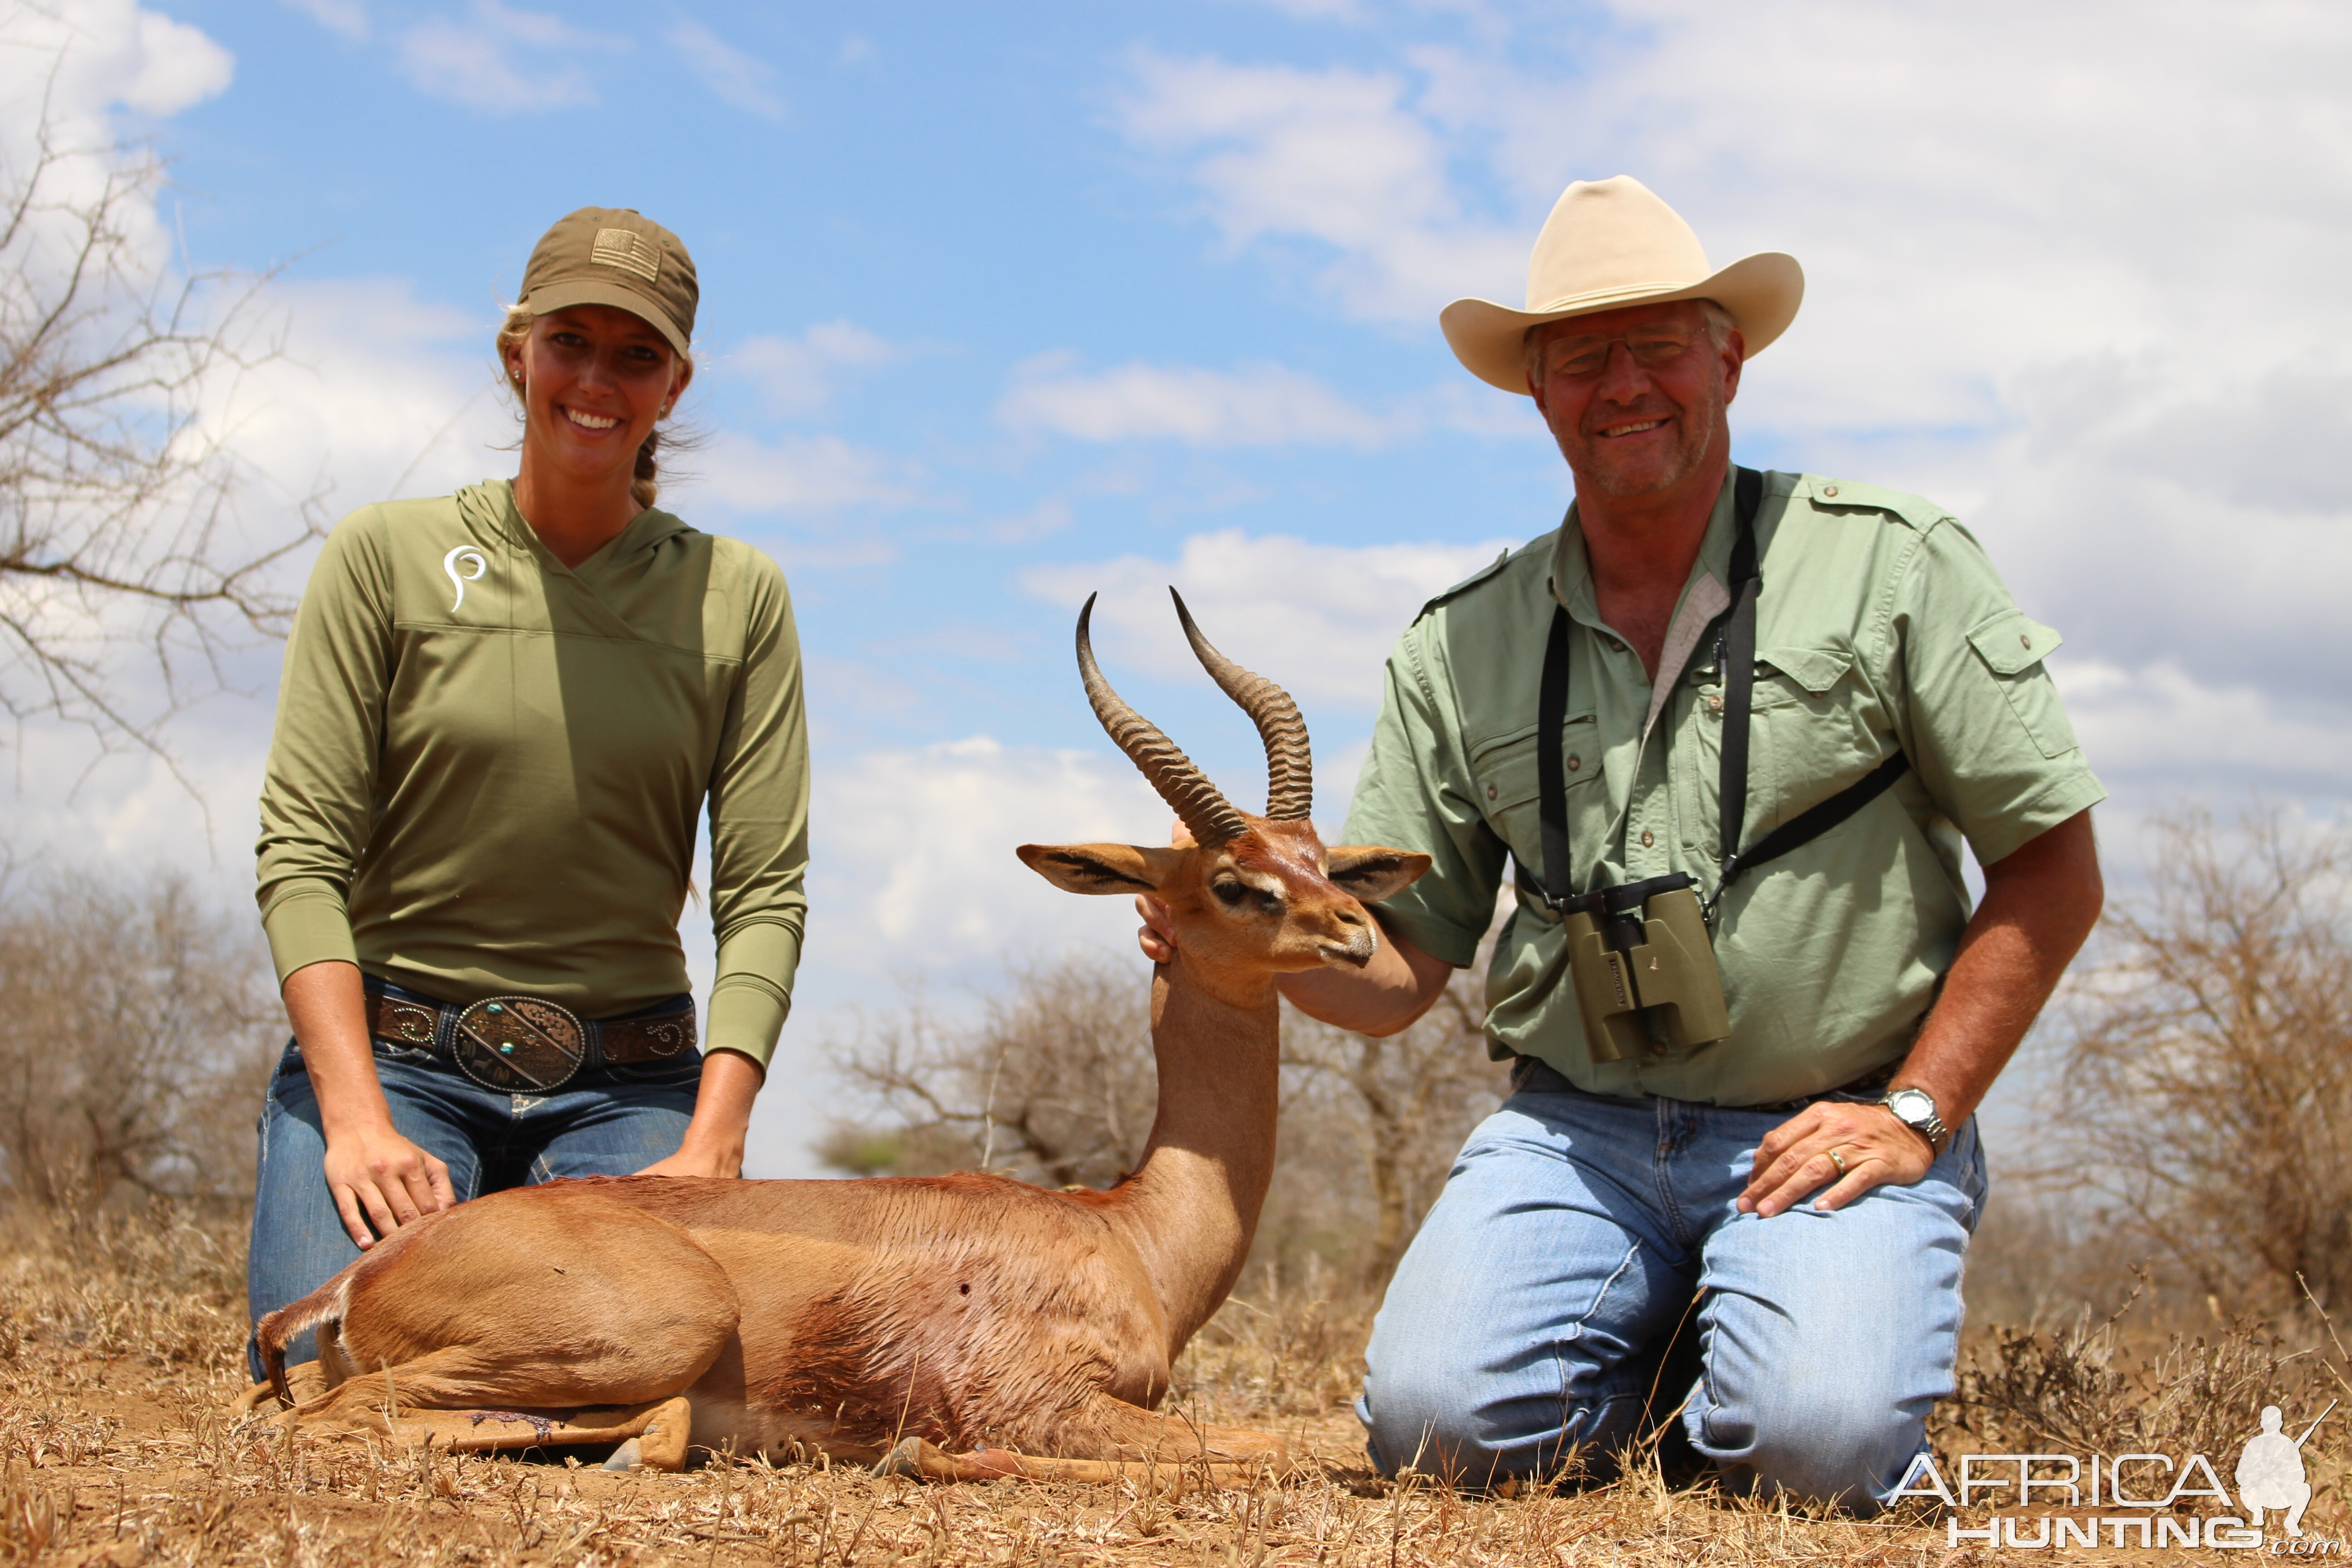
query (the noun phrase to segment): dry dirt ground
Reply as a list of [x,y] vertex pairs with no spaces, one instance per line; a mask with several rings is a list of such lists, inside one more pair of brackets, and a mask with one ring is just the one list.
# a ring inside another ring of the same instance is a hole
[[[2046,1553],[1948,1550],[1941,1522],[1859,1522],[1723,1501],[1705,1487],[1669,1487],[1654,1462],[1611,1486],[1468,1496],[1422,1481],[1385,1484],[1366,1468],[1346,1404],[1363,1324],[1305,1299],[1236,1302],[1185,1361],[1179,1403],[1191,1415],[1285,1430],[1311,1462],[1291,1479],[1209,1489],[1181,1472],[1113,1487],[1012,1482],[940,1486],[824,1466],[713,1458],[685,1474],[606,1473],[588,1464],[383,1450],[365,1442],[284,1435],[227,1412],[242,1385],[238,1260],[223,1230],[163,1219],[0,1231],[0,1564],[671,1563],[1005,1564],[1322,1565],[1701,1563],[1955,1564],[2042,1556],[2072,1563],[2246,1560],[2256,1553],[2080,1551]],[[2332,1476],[2305,1522],[2310,1535],[2345,1539],[2352,1531]]]

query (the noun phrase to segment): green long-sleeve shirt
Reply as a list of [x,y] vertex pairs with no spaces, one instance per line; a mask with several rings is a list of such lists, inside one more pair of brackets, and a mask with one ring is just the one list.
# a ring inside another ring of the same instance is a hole
[[709,797],[717,976],[707,1017],[706,1044],[768,1061],[788,1010],[803,925],[808,765],[797,637],[783,574],[763,553],[649,509],[577,569],[558,562],[514,509],[509,483],[491,480],[445,498],[368,506],[337,525],[313,570],[289,647],[261,806],[257,893],[278,976],[325,959],[355,962],[365,973],[454,1003],[509,993],[548,997],[591,1019],[633,1011],[688,989],[677,922],[688,890],[698,819]]

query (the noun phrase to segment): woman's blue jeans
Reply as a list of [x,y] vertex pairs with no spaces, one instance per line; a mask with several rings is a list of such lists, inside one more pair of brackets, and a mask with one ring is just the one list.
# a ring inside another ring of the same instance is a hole
[[[397,1131],[447,1164],[454,1194],[460,1202],[497,1190],[569,1177],[628,1174],[677,1152],[693,1111],[702,1066],[699,1051],[658,1063],[607,1066],[593,1054],[574,1077],[551,1094],[520,1096],[491,1089],[467,1077],[446,1053],[377,1040],[373,1057]],[[316,1097],[299,1050],[290,1041],[271,1080],[258,1123],[258,1171],[248,1266],[248,1303],[251,1321],[308,1294],[362,1255],[342,1223],[323,1174],[325,1142]],[[306,1333],[289,1345],[289,1363],[315,1356],[313,1338]],[[369,988],[421,1003],[434,999],[372,982]],[[247,1357],[257,1381],[263,1373],[250,1342]]]
[[1901,1482],[1936,1400],[1951,1393],[1960,1321],[1963,1255],[1988,1187],[1972,1119],[1917,1184],[1881,1186],[1834,1214],[1802,1204],[1769,1220],[1734,1209],[1761,1138],[1793,1113],[1583,1095],[1547,1070],[1475,1131],[1398,1269],[1374,1325],[1360,1414],[1384,1474],[1406,1466],[1474,1484],[1551,1473],[1574,1451],[1601,1461],[1636,1437],[1663,1352],[1694,1299],[1702,1373],[1681,1413],[1690,1441],[1733,1492],[1789,1492],[1871,1511]]

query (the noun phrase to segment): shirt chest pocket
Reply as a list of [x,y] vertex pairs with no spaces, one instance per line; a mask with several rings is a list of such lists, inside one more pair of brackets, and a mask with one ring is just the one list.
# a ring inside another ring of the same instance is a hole
[[[1477,743],[1468,757],[1476,803],[1486,821],[1519,861],[1531,869],[1541,866],[1540,779],[1538,726],[1531,724]],[[1603,774],[1595,714],[1589,711],[1567,716],[1562,728],[1562,776],[1571,842],[1580,847],[1598,845],[1607,827],[1605,792],[1591,788]]]
[[1751,745],[1748,842],[1861,780],[1892,752],[1894,742],[1875,735],[1867,719],[1873,703],[1850,650],[1776,647],[1759,651],[1753,704],[1755,733]]

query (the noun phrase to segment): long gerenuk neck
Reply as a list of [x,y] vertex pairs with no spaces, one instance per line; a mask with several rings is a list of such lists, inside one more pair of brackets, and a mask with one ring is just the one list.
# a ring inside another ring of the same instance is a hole
[[1144,1263],[1169,1323],[1171,1360],[1226,1299],[1246,1259],[1273,1171],[1278,1107],[1278,1001],[1270,974],[1213,982],[1180,950],[1176,961],[1154,970],[1150,1024],[1159,1078],[1157,1115],[1140,1167],[1118,1191],[1121,1203],[1111,1212]]

